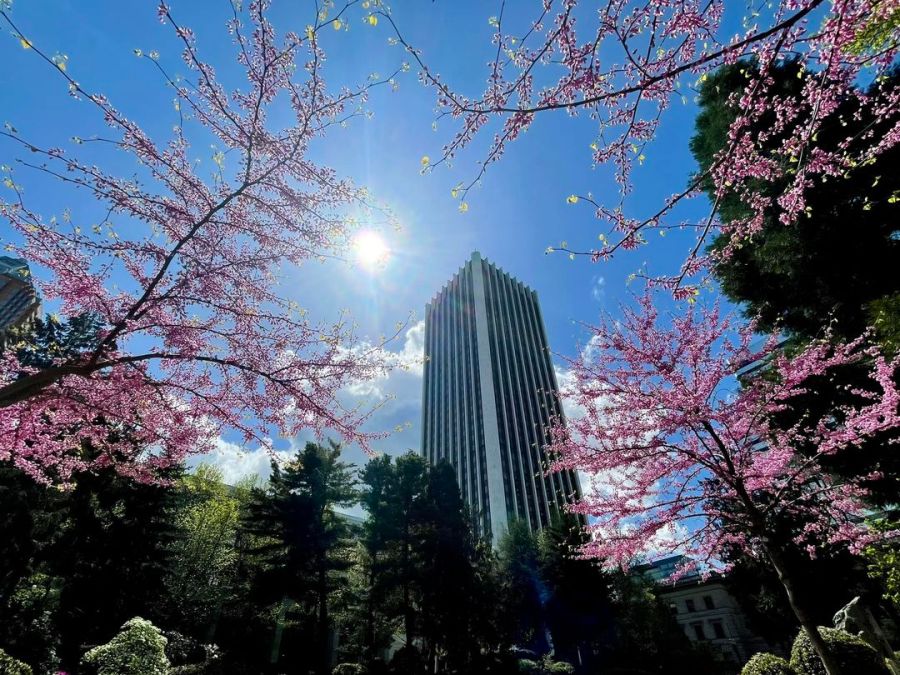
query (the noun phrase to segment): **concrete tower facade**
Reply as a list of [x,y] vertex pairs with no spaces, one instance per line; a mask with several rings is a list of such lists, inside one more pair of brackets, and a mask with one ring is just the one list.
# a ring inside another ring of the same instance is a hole
[[480,531],[496,543],[512,519],[524,520],[534,532],[549,524],[552,514],[581,495],[577,475],[569,471],[545,475],[550,422],[556,417],[563,418],[558,389],[536,292],[475,253],[426,307],[423,395],[422,450],[430,464],[446,460],[456,469],[461,494],[476,517]]

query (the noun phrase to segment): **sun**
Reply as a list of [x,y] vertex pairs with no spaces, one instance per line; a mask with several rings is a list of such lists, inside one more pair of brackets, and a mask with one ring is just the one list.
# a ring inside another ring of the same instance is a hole
[[392,253],[381,235],[368,229],[357,234],[353,241],[353,246],[358,263],[365,269],[369,271],[376,271],[384,266]]

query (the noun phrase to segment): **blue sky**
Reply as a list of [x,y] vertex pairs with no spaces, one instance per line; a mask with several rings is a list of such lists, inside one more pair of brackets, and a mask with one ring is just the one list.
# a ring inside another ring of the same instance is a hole
[[[592,169],[589,146],[596,130],[589,119],[560,113],[542,116],[468,196],[469,212],[460,214],[450,188],[475,176],[475,162],[484,156],[489,134],[477,139],[453,165],[420,175],[422,156],[436,158],[454,128],[446,121],[433,130],[435,93],[418,84],[414,68],[400,77],[397,92],[386,87],[373,93],[368,106],[375,114],[336,131],[314,147],[317,159],[370,188],[398,216],[403,231],[384,233],[394,254],[385,269],[373,275],[345,263],[313,264],[291,274],[284,290],[320,318],[332,318],[339,307],[350,309],[365,336],[391,334],[397,321],[409,321],[409,333],[392,348],[413,353],[421,346],[420,321],[425,304],[476,249],[538,291],[552,349],[562,355],[576,355],[586,336],[580,322],[594,322],[599,312],[628,299],[627,276],[645,263],[658,274],[675,271],[688,242],[677,234],[599,265],[543,252],[564,240],[577,249],[594,247],[600,230],[588,206],[566,204],[568,194],[592,192],[599,200],[616,200],[617,188],[606,168]],[[161,61],[176,72],[182,67],[171,29],[158,23],[155,2],[100,0],[17,0],[12,17],[31,40],[47,52],[67,54],[69,74],[92,90],[105,93],[113,104],[161,140],[176,119],[171,96],[148,61],[134,57],[134,49],[159,50]],[[408,41],[423,48],[423,58],[452,85],[469,95],[480,92],[491,53],[489,18],[498,8],[482,0],[413,1],[394,2],[393,15]],[[60,78],[6,33],[0,40],[0,117],[16,126],[25,137],[47,145],[67,145],[72,135],[87,137],[100,129],[92,107],[70,100]],[[671,193],[682,190],[694,165],[688,150],[696,108],[678,101],[665,116],[656,141],[646,150],[646,161],[635,170],[630,215],[645,215]],[[372,73],[388,74],[409,57],[397,46],[389,46],[390,29],[384,20],[372,28],[355,13],[348,31],[324,31],[321,38],[328,57],[325,73],[331,86],[361,82]],[[416,372],[399,372],[387,380],[346,395],[372,401],[394,394],[373,419],[370,428],[387,430],[408,422],[411,426],[380,444],[382,451],[397,452],[418,446],[421,378]],[[228,0],[171,0],[173,16],[196,31],[201,51],[228,85],[241,83],[224,23],[230,13]],[[78,195],[61,200],[55,187],[20,172],[31,199],[47,217],[67,207],[86,217],[94,206]],[[278,31],[302,31],[313,19],[313,3],[274,0],[270,16]],[[224,438],[219,460],[235,473],[264,465],[258,455],[242,456]],[[704,218],[710,208],[705,199],[696,199],[679,212],[683,218]],[[0,164],[13,161],[13,147],[0,141]],[[514,2],[522,20],[539,2]],[[359,450],[350,451],[351,459],[363,459]],[[196,152],[203,158],[206,147],[200,142]],[[12,234],[0,228],[2,239]]]

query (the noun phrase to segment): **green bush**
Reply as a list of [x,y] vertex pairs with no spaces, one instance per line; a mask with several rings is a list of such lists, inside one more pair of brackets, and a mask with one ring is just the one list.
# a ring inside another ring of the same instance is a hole
[[[827,646],[838,662],[843,672],[852,673],[856,675],[891,675],[884,661],[873,648],[860,638],[840,630],[820,626],[818,629]],[[790,664],[799,675],[826,675],[825,668],[813,648],[805,632],[801,630],[794,642],[791,652]]]
[[97,647],[86,653],[82,659],[82,663],[97,668],[97,675],[168,675],[169,663],[165,653],[167,640],[153,624],[139,617],[135,617],[124,624],[121,631],[109,643]]
[[539,662],[529,659],[520,659],[518,662],[518,672],[524,675],[570,675],[574,673],[574,666],[565,662],[555,662],[546,656]]
[[343,663],[336,665],[332,671],[332,675],[361,675],[365,672],[363,668],[360,664]]
[[796,671],[791,666],[788,661],[780,657],[770,653],[763,652],[755,654],[743,667],[740,675],[796,675]]
[[0,648],[0,675],[34,675],[31,667],[7,654],[7,653]]

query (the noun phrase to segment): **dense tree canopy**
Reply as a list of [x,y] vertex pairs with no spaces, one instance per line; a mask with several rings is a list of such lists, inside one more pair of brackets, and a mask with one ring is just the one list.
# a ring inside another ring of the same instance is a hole
[[[900,318],[897,312],[900,284],[896,271],[900,266],[900,178],[895,168],[900,162],[900,150],[895,146],[842,172],[818,177],[805,188],[805,213],[788,228],[781,223],[778,196],[788,188],[789,178],[759,184],[758,191],[768,199],[762,224],[749,243],[717,256],[713,270],[726,296],[742,304],[747,315],[757,320],[761,331],[784,331],[807,339],[821,336],[827,328],[840,337],[852,340],[872,325],[882,338],[891,341],[890,331]],[[736,97],[756,75],[753,63],[741,61],[712,74],[700,87],[700,109],[690,147],[699,165],[701,184],[725,222],[746,218],[753,211],[746,194],[736,189],[721,191],[708,172],[729,142],[729,129],[741,112]],[[856,148],[866,148],[878,143],[894,122],[861,105],[858,96],[843,99],[809,142],[810,152],[831,152],[851,133]],[[816,75],[805,71],[802,64],[793,60],[770,69],[770,93],[786,100],[798,100]],[[798,119],[778,134],[768,136],[760,151],[775,161],[785,139],[795,132]],[[751,134],[774,126],[777,112],[774,108],[752,122]],[[729,247],[729,236],[717,235],[712,249],[719,254]],[[885,91],[897,86],[898,75],[895,71],[878,85]]]

